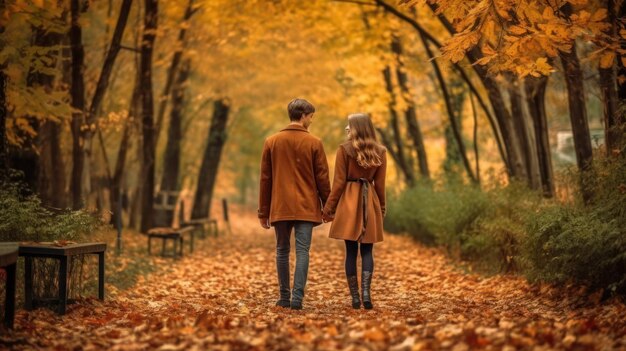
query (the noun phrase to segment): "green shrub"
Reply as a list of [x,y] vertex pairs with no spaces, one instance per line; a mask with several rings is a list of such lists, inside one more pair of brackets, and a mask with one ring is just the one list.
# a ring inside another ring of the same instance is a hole
[[592,289],[605,288],[612,292],[626,294],[626,205],[626,162],[607,162],[601,161],[596,164],[594,173],[587,176],[594,187],[592,202],[586,206],[579,203],[567,204],[551,204],[531,218],[527,225],[528,236],[523,248],[527,269],[527,274],[530,279],[554,282],[574,281],[589,285]]
[[428,245],[436,244],[445,246],[452,250],[458,244],[458,234],[470,225],[480,214],[484,209],[486,205],[484,194],[478,188],[453,184],[449,184],[438,189],[429,184],[421,184],[389,198],[387,215],[385,219],[385,230],[394,233],[407,233],[417,240]]
[[43,241],[66,240],[76,241],[97,228],[98,222],[95,218],[83,211],[62,211],[56,214],[42,206],[41,201],[34,195],[22,195],[16,185],[6,186],[0,189],[0,241]]
[[521,262],[519,248],[521,243],[525,240],[526,232],[525,223],[542,201],[539,195],[529,190],[522,184],[514,183],[504,187],[498,187],[486,192],[487,204],[477,219],[460,234],[461,250],[461,258],[475,261],[482,270],[490,272],[506,272],[519,271]]
[[[530,280],[560,283],[571,281],[588,285],[591,289],[604,288],[613,293],[626,294],[626,159],[614,159],[605,160],[598,157],[593,171],[586,175],[583,181],[591,186],[593,195],[590,202],[585,205],[579,200],[566,204],[554,199],[542,199],[539,194],[528,189],[525,184],[514,183],[485,191],[471,186],[448,182],[438,188],[430,185],[419,185],[389,199],[388,214],[385,220],[385,229],[391,232],[403,232],[424,243],[444,246],[452,256],[472,262],[474,267],[486,272],[519,272],[525,274]],[[569,194],[580,199],[579,173],[567,171],[560,175]]]

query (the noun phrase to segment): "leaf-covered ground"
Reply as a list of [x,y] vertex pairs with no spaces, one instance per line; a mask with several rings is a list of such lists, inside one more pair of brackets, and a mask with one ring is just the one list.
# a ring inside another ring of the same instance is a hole
[[139,279],[133,287],[119,292],[113,288],[105,302],[88,298],[70,306],[67,314],[61,317],[46,309],[17,313],[15,330],[0,337],[0,346],[16,349],[53,348],[58,350],[93,349],[129,350],[152,349],[172,350],[185,349],[197,350],[296,349],[381,349],[404,350],[439,349],[578,349],[582,350],[626,348],[626,307],[618,301],[599,302],[593,297],[585,297],[577,288],[561,289],[528,284],[521,278],[509,276],[484,277],[464,273],[447,260],[440,251],[423,247],[406,238],[387,235],[384,243],[375,246],[375,271],[372,290],[375,310],[352,310],[343,271],[343,243],[326,237],[327,226],[315,228],[304,310],[294,311],[274,306],[277,296],[273,232],[261,230],[252,216],[239,215],[229,234],[203,240],[194,254],[177,261],[158,259],[154,263],[169,266]]

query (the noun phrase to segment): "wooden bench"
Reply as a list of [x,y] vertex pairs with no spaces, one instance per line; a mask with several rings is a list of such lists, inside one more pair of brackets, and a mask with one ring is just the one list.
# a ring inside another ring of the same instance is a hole
[[68,271],[68,259],[75,255],[94,254],[98,255],[98,299],[104,300],[105,259],[104,255],[107,247],[107,243],[98,242],[94,243],[74,243],[62,246],[57,246],[53,243],[19,243],[19,256],[25,257],[25,310],[32,310],[36,301],[33,298],[33,258],[51,258],[60,260],[59,278],[59,291],[58,300],[59,304],[58,313],[62,315],[65,314],[68,300],[67,293]]
[[2,243],[0,246],[0,268],[4,269],[6,278],[4,312],[4,326],[8,329],[14,328],[13,327],[15,312],[16,277],[16,264],[18,256],[18,245],[11,243]]
[[193,229],[199,230],[201,234],[201,238],[205,238],[208,235],[213,235],[217,237],[218,233],[218,225],[216,219],[204,218],[199,219],[194,219],[187,221],[182,222],[180,226],[191,226],[195,228]]
[[[159,227],[150,229],[147,234],[148,236],[148,254],[151,255],[151,243],[154,238],[162,239],[162,245],[161,256],[179,257],[182,257],[183,253],[183,246],[184,240],[183,236],[187,233],[190,237],[189,244],[189,253],[193,252],[194,248],[194,244],[195,228],[192,226],[186,226],[181,228]],[[173,241],[173,249],[171,254],[166,254],[167,241],[169,240]]]

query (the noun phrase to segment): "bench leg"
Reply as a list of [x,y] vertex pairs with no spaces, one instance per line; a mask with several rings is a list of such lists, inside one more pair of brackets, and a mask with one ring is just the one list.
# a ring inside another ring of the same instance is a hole
[[152,237],[150,236],[148,236],[148,255],[151,255],[151,245]]
[[16,265],[15,263],[6,267],[7,278],[6,282],[5,311],[5,317],[4,324],[7,329],[12,329],[13,327],[15,312],[15,301],[16,279]]
[[[183,237],[182,235],[178,237],[178,243],[180,246],[178,249],[178,257],[183,257]],[[174,246],[174,253],[176,253],[176,246]],[[176,242],[176,239],[174,239],[174,242]]]
[[25,285],[25,309],[29,311],[33,310],[33,258],[27,255],[25,258],[25,281],[24,279]]
[[67,276],[68,260],[67,256],[63,256],[60,258],[59,281],[59,303],[60,303],[58,312],[60,315],[64,315],[66,311],[67,301]]
[[165,238],[163,238],[162,243],[162,247],[161,256],[165,256],[166,247],[166,243],[167,239]]
[[192,231],[190,233],[190,253],[193,253],[194,249],[194,241],[195,233],[196,232]]
[[102,253],[98,253],[98,264],[99,268],[98,285],[98,296],[100,300],[104,300],[105,286],[105,257],[104,252],[100,252]]

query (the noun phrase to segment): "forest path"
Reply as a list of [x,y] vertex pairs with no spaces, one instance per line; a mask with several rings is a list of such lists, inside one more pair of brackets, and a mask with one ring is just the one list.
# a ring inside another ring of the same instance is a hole
[[[70,349],[199,349],[385,349],[400,350],[445,349],[463,350],[476,348],[497,349],[540,348],[609,349],[626,348],[626,306],[616,301],[598,303],[582,297],[576,291],[529,285],[523,278],[510,276],[485,277],[464,273],[453,265],[439,250],[423,247],[406,237],[387,235],[384,242],[374,247],[375,269],[372,287],[374,310],[352,310],[343,268],[343,242],[327,238],[328,224],[316,228],[310,254],[309,276],[303,310],[295,311],[274,306],[278,295],[275,265],[275,244],[273,231],[264,231],[250,214],[233,223],[232,234],[203,240],[193,255],[171,263],[171,269],[148,276],[133,287],[104,301],[88,299],[70,306],[67,314],[61,317],[46,309],[18,312],[15,331],[0,339],[0,344],[16,349],[45,348]],[[295,264],[292,244],[291,266]]]

